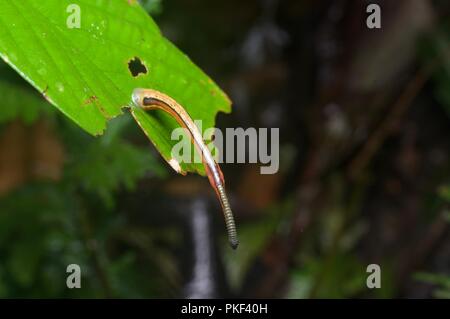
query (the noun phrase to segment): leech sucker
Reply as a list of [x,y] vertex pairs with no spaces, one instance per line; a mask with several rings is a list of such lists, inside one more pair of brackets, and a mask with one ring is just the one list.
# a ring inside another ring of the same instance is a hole
[[237,233],[234,219],[233,214],[230,207],[223,185],[218,185],[217,187],[221,204],[222,206],[223,211],[228,235],[229,242],[232,248],[235,249],[239,246],[239,242],[237,238]]
[[194,122],[184,108],[172,98],[158,91],[150,89],[135,89],[132,95],[132,99],[135,105],[145,110],[160,109],[168,113],[183,127],[187,129],[191,137],[192,141],[202,158],[203,165],[205,166],[205,170],[211,185],[215,191],[221,204],[223,212],[230,245],[235,250],[239,243],[233,214],[231,210],[225,190],[223,175],[219,166],[214,159],[209,149],[204,142],[201,134]]

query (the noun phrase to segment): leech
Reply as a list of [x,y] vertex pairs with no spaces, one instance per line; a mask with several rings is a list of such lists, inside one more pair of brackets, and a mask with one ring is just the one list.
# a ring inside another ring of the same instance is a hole
[[150,89],[134,89],[132,96],[133,102],[139,107],[146,110],[160,109],[168,113],[183,127],[187,129],[194,145],[201,156],[204,167],[210,183],[217,195],[221,204],[225,220],[229,243],[233,249],[236,249],[239,243],[237,237],[235,222],[225,191],[225,181],[221,169],[214,159],[210,151],[204,142],[201,134],[189,115],[183,107],[172,98],[158,91]]

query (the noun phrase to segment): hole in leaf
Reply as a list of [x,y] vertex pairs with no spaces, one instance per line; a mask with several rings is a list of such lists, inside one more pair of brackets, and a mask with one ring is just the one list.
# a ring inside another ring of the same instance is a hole
[[147,73],[147,69],[146,67],[141,61],[138,57],[134,57],[134,59],[131,59],[128,63],[128,67],[133,77],[137,77],[140,74],[145,74]]

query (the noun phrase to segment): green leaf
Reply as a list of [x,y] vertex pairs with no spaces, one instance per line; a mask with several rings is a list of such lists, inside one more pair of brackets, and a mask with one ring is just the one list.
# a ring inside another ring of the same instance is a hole
[[[122,108],[132,106],[131,95],[134,88],[152,88],[167,94],[182,104],[194,120],[202,120],[202,130],[214,126],[215,114],[219,111],[230,112],[230,101],[217,85],[212,81],[179,50],[163,37],[155,23],[135,0],[98,1],[84,0],[23,0],[23,1],[0,1],[0,56],[38,90],[55,106],[84,129],[94,135],[102,134],[109,120],[122,113]],[[171,158],[171,149],[176,142],[170,139],[171,133],[178,125],[169,115],[156,111],[149,113],[133,108],[135,118],[149,138],[168,162]],[[80,7],[80,28],[69,28],[67,22],[73,22],[75,11],[68,10],[71,3]],[[182,170],[203,173],[202,164],[181,164]],[[131,72],[139,69],[146,69],[134,77]],[[131,62],[136,69],[130,70],[129,66]]]

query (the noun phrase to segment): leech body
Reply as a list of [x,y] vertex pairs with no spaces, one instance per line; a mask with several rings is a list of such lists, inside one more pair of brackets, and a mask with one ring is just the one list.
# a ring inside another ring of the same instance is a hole
[[217,195],[221,204],[224,215],[229,242],[232,248],[236,249],[239,243],[237,239],[237,234],[234,219],[225,191],[224,178],[221,169],[214,159],[208,148],[204,142],[201,134],[189,115],[183,107],[172,98],[158,91],[150,89],[134,89],[132,98],[135,105],[145,110],[160,109],[165,111],[171,115],[181,126],[187,129],[191,137],[192,141],[200,155],[210,183]]

